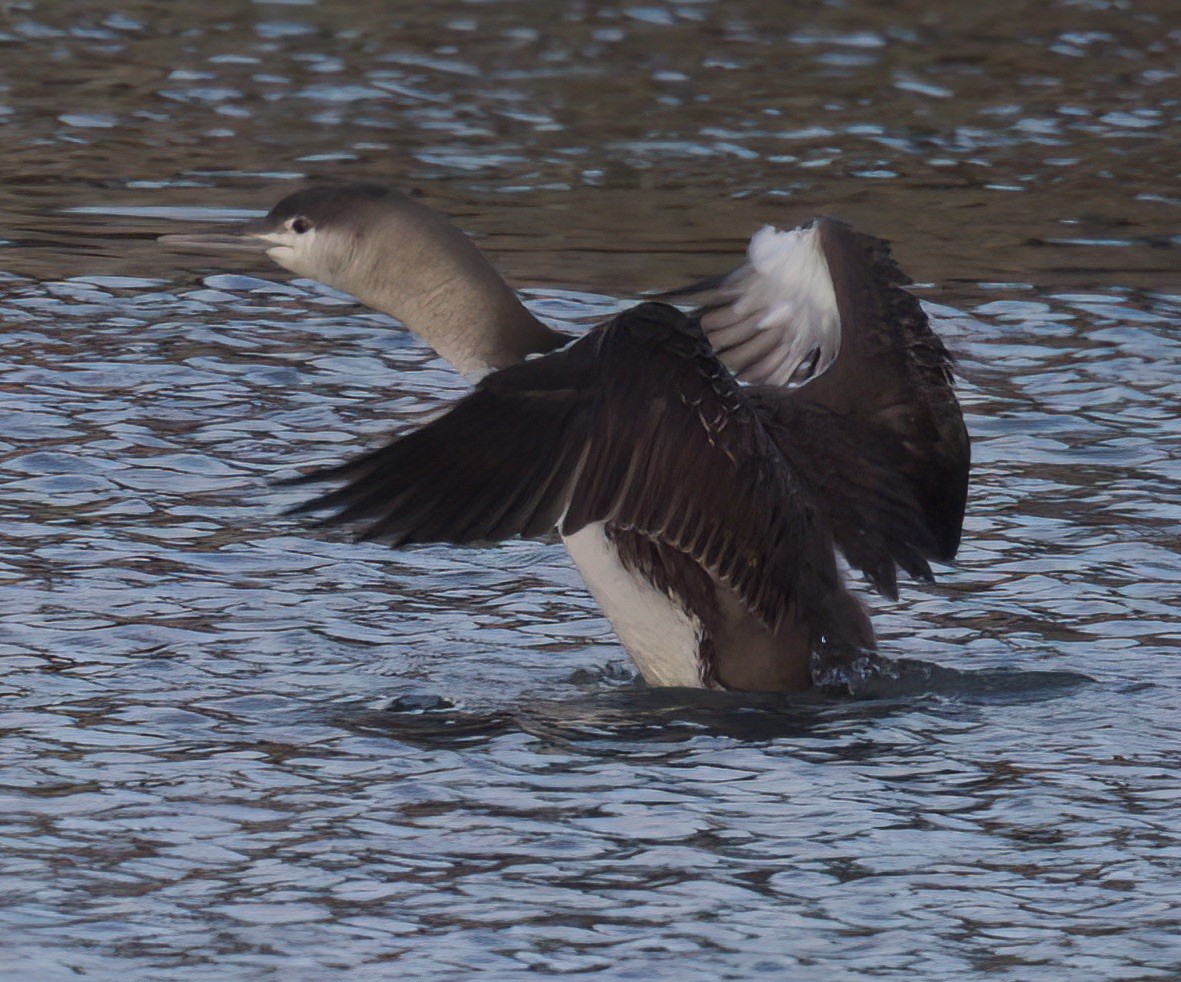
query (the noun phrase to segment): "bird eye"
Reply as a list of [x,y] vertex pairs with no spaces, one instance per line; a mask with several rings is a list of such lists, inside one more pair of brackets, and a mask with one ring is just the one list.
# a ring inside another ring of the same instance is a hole
[[298,217],[292,220],[290,227],[296,234],[302,234],[311,229],[312,223],[306,218],[302,217]]

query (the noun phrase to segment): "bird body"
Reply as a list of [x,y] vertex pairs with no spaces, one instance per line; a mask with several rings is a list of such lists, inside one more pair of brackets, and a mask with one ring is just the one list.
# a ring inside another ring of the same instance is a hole
[[[328,512],[333,522],[362,523],[362,536],[393,543],[489,541],[556,531],[648,684],[754,690],[801,690],[810,685],[810,656],[821,644],[875,647],[869,617],[843,581],[837,552],[887,595],[896,596],[896,568],[930,579],[929,559],[951,559],[958,545],[967,487],[968,439],[952,387],[949,358],[883,243],[826,218],[787,233],[767,227],[752,238],[747,262],[725,276],[665,296],[696,305],[692,315],[664,302],[644,302],[574,340],[536,321],[465,235],[423,205],[384,189],[350,186],[297,191],[241,235],[285,268],[335,286],[398,318],[477,384],[438,419],[365,455],[301,479],[338,485],[297,510]],[[215,248],[212,236],[170,237],[181,248]]]

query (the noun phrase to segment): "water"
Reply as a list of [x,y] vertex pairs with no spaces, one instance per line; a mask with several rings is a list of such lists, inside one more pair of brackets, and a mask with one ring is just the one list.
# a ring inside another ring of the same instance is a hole
[[[0,241],[0,729],[0,972],[11,978],[322,978],[590,973],[613,978],[1177,978],[1181,973],[1178,477],[1178,70],[1181,42],[1172,3],[1018,3],[1004,7],[860,2],[795,12],[748,1],[617,4],[436,3],[402,11],[329,3],[103,3],[8,2],[0,12]],[[594,322],[637,294],[729,267],[753,228],[829,212],[889,238],[957,358],[975,458],[965,543],[957,567],[874,608],[887,666],[841,672],[804,698],[646,691],[555,543],[393,551],[313,531],[279,514],[300,495],[269,481],[347,454],[435,411],[465,386],[415,341],[333,293],[265,267],[223,269],[160,252],[155,235],[256,213],[308,179],[378,179],[414,188],[473,231],[541,316],[569,327]]]

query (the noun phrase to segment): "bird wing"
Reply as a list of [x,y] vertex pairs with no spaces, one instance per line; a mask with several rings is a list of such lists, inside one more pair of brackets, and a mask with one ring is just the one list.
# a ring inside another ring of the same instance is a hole
[[362,537],[401,543],[441,541],[458,543],[542,534],[556,527],[567,536],[593,522],[607,522],[677,549],[732,587],[748,609],[774,630],[791,609],[804,609],[839,583],[831,541],[741,387],[718,361],[695,320],[664,304],[645,303],[621,315],[562,350],[509,367],[489,376],[436,420],[364,456],[301,480],[347,480],[345,485],[299,507],[298,511],[331,510],[330,522],[366,521]]
[[918,300],[904,288],[909,281],[891,256],[888,243],[826,217],[787,233],[765,227],[752,238],[747,262],[727,275],[664,295],[697,303],[702,326],[721,359],[744,381],[754,385],[749,397],[764,411],[768,429],[825,516],[845,557],[887,595],[896,596],[895,563],[913,575],[930,578],[928,559],[951,560],[958,549],[966,500],[970,452],[968,436],[954,391],[950,354],[932,330]]
[[819,219],[805,226],[784,232],[768,225],[752,235],[746,262],[728,274],[660,295],[660,299],[694,304],[703,329],[720,360],[745,382],[781,385],[803,381],[827,370],[838,356],[841,343],[841,320],[822,240],[826,219]]

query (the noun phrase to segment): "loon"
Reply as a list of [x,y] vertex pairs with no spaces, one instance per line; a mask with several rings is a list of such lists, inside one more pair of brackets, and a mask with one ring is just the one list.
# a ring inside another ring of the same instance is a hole
[[336,484],[295,511],[330,513],[325,521],[363,524],[361,537],[393,543],[468,543],[557,533],[647,684],[754,691],[799,691],[810,688],[812,655],[833,646],[872,650],[877,646],[868,613],[847,586],[838,555],[885,596],[897,599],[897,570],[931,581],[929,560],[950,561],[958,550],[967,495],[970,446],[954,387],[950,358],[883,241],[825,216],[788,232],[766,226],[752,236],[745,261],[730,272],[644,301],[575,338],[535,319],[470,239],[435,210],[390,188],[359,185],[313,186],[284,197],[264,218],[226,232],[167,235],[160,242],[179,251],[264,253],[286,270],[327,284],[400,321],[475,384],[439,418],[370,452],[295,480]]

